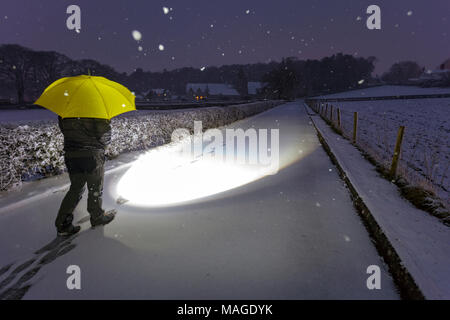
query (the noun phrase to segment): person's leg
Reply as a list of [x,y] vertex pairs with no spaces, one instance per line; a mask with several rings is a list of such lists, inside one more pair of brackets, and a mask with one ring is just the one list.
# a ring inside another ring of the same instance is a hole
[[85,191],[86,177],[80,165],[84,160],[81,158],[72,158],[66,157],[65,160],[68,170],[71,183],[69,191],[66,194],[62,202],[56,219],[55,224],[58,230],[64,229],[72,224],[73,218],[73,212],[76,207],[81,199],[84,192]]
[[103,182],[104,178],[104,164],[105,160],[104,155],[94,155],[91,160],[94,162],[95,166],[93,170],[87,174],[88,198],[88,211],[91,215],[91,219],[95,219],[104,214],[104,211],[102,207]]
[[88,211],[92,217],[90,219],[92,227],[95,227],[105,225],[111,222],[115,217],[115,213],[113,212],[106,213],[102,206],[103,183],[104,177],[104,165],[105,159],[104,155],[93,156],[95,163],[95,169],[87,176],[88,192]]

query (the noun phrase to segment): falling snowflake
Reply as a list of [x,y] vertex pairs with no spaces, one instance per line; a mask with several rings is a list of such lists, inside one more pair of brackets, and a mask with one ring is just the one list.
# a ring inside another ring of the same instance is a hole
[[158,48],[161,52],[162,51],[165,49],[164,45],[160,44],[159,44]]
[[138,51],[143,51],[143,47],[141,46],[139,46],[138,49]]
[[250,12],[250,10],[246,10],[246,14],[249,14]]
[[414,13],[410,10],[410,11],[407,12],[407,15],[410,16]]
[[358,21],[362,20],[363,19],[359,16],[355,19]]
[[80,29],[75,29],[76,33],[80,33]]
[[163,7],[162,9],[165,15],[166,13],[166,16],[169,12],[170,11],[168,7]]
[[359,81],[358,80],[358,84],[360,84],[360,85],[364,83],[365,80],[363,79]]
[[133,30],[132,32],[132,36],[134,39],[134,40],[138,41],[142,39],[142,34],[137,30]]
[[65,90],[64,95],[65,96],[69,96],[69,94],[67,90]]
[[321,204],[318,202],[316,202],[316,207],[321,207]]
[[201,71],[204,71],[205,69],[204,65],[203,67],[200,68]]
[[212,24],[209,26],[212,28],[215,26]]

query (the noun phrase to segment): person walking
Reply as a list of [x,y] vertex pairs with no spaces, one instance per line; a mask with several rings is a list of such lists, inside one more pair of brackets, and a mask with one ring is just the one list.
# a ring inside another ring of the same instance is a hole
[[90,220],[92,227],[108,224],[115,218],[115,211],[105,212],[102,206],[102,201],[105,155],[105,150],[111,139],[111,119],[116,116],[131,111],[136,111],[134,93],[118,83],[101,76],[91,76],[89,69],[87,75],[82,75],[62,78],[54,82],[47,87],[35,103],[57,114],[59,127],[64,136],[64,157],[71,184],[70,188],[61,203],[55,223],[58,236],[69,236],[78,233],[81,228],[72,224],[73,218],[73,212],[81,199],[87,187],[88,191],[87,209],[90,215]]
[[55,223],[57,230],[58,236],[69,236],[78,232],[81,227],[72,225],[73,217],[73,212],[82,197],[87,185],[88,191],[88,198],[87,209],[90,215],[90,220],[92,227],[106,224],[110,222],[114,219],[114,213],[106,213],[102,206],[102,201],[105,155],[105,148],[110,143],[111,137],[111,131],[110,120],[94,118],[61,118],[59,115],[58,119],[59,127],[64,136],[64,156],[70,179],[71,185],[61,204]]

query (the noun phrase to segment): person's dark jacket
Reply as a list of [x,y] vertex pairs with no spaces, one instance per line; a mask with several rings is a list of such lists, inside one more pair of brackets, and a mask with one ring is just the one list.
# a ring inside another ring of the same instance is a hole
[[110,120],[94,118],[64,118],[58,117],[59,126],[64,136],[64,149],[66,156],[81,156],[102,153],[104,153],[106,146],[111,142],[111,129]]

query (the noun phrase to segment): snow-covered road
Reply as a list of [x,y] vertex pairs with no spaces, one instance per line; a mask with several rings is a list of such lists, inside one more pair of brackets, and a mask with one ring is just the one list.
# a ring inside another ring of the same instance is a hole
[[[53,192],[18,205],[10,204],[19,197],[12,194],[0,198],[0,204],[8,204],[10,209],[0,211],[0,294],[10,288],[9,294],[24,295],[25,299],[137,298],[150,299],[397,299],[398,295],[392,280],[352,205],[349,194],[328,157],[321,147],[313,128],[301,102],[293,102],[275,108],[250,118],[232,124],[229,128],[246,128],[279,129],[281,170],[276,174],[267,176],[233,175],[233,171],[227,171],[227,183],[213,195],[210,189],[218,185],[208,173],[186,183],[186,174],[171,174],[170,181],[180,193],[180,183],[194,199],[187,203],[176,203],[159,206],[157,201],[147,206],[137,206],[131,201],[124,204],[117,204],[119,182],[136,167],[136,163],[109,171],[105,178],[104,207],[117,208],[119,213],[111,225],[93,230],[89,229],[85,198],[76,209],[74,222],[81,223],[82,231],[75,239],[61,243],[54,242],[55,233],[53,221],[64,192]],[[371,265],[381,266],[381,290],[368,290],[366,268]],[[81,290],[68,290],[66,268],[75,264],[81,268]],[[184,172],[202,172],[203,158],[197,161],[181,165]],[[67,176],[34,183],[38,186],[45,184],[53,187],[67,183]],[[170,185],[155,178],[154,182],[146,180],[142,188],[149,188],[154,184],[170,189]],[[170,165],[160,161],[161,170],[170,174]],[[159,152],[168,152],[163,147]]]

